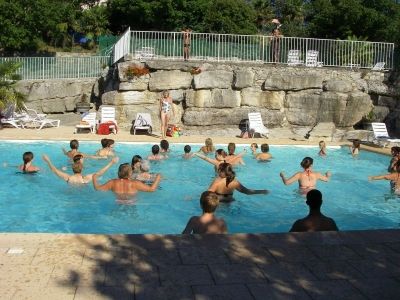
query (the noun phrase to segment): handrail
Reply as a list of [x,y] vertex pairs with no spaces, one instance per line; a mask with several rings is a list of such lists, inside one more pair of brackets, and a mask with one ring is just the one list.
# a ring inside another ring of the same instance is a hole
[[[394,57],[394,43],[343,40],[323,39],[294,37],[254,35],[218,34],[190,32],[190,54],[189,59],[195,61],[215,61],[224,62],[228,61],[262,63],[288,64],[288,56],[292,50],[296,50],[298,54],[298,65],[305,65],[308,55],[313,51],[315,63],[306,66],[326,66],[356,68],[372,68],[378,63],[384,63],[385,69],[392,69]],[[184,32],[149,31],[130,31],[130,53],[137,59],[144,60],[155,59],[182,60],[184,51]]]

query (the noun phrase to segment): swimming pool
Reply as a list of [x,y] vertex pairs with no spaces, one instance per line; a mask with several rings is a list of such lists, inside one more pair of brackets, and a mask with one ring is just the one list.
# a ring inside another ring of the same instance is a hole
[[[46,152],[57,167],[68,166],[68,162],[61,149],[62,147],[69,148],[69,142],[27,141],[23,142],[18,141],[4,142],[0,145],[2,155],[0,161],[0,232],[121,233],[181,233],[190,216],[202,214],[199,205],[199,195],[206,190],[214,177],[213,166],[200,159],[182,160],[183,144],[172,144],[170,158],[165,161],[151,163],[151,172],[161,172],[164,177],[158,190],[153,193],[141,193],[134,206],[117,205],[114,195],[110,192],[95,191],[91,184],[84,187],[75,187],[67,184],[52,173],[40,158]],[[335,219],[340,230],[374,229],[381,228],[399,228],[400,212],[400,199],[390,193],[388,181],[368,182],[367,175],[384,174],[390,157],[364,151],[355,160],[349,155],[347,148],[328,148],[328,156],[324,158],[318,157],[318,147],[270,146],[274,159],[269,163],[259,163],[249,153],[243,157],[247,165],[236,168],[237,177],[245,187],[260,189],[267,188],[272,192],[268,195],[255,195],[249,196],[235,192],[235,202],[228,204],[221,204],[217,211],[217,216],[225,218],[230,233],[287,232],[295,220],[305,216],[308,210],[303,197],[297,193],[297,183],[284,187],[278,172],[283,171],[288,176],[299,170],[299,164],[303,157],[310,156],[314,158],[314,170],[324,172],[328,170],[332,172],[331,182],[319,182],[318,187],[324,195],[323,213]],[[146,158],[150,151],[151,144],[117,143],[115,147],[120,163],[130,162],[133,155],[138,154]],[[35,175],[18,174],[15,167],[21,163],[24,151],[32,151],[35,155],[34,163],[43,170]],[[86,159],[84,174],[96,171],[107,163],[107,161]],[[100,146],[99,142],[84,142],[80,142],[80,151],[93,154]],[[98,180],[101,184],[117,176],[117,164]],[[197,151],[201,145],[192,145],[192,150]],[[238,146],[236,151],[240,151],[244,147]],[[67,172],[71,173],[69,166]]]

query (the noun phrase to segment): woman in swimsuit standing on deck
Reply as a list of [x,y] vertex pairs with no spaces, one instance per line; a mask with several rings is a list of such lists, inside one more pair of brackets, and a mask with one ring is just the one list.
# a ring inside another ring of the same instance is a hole
[[309,157],[305,157],[300,164],[302,168],[303,166],[304,171],[295,173],[294,175],[287,179],[285,177],[283,172],[279,173],[282,180],[285,185],[289,185],[296,181],[300,182],[299,183],[299,190],[301,194],[305,194],[309,191],[316,188],[316,184],[318,180],[321,180],[327,182],[331,176],[331,174],[329,171],[325,173],[325,175],[312,171],[313,159]]
[[168,91],[163,91],[162,96],[160,100],[160,109],[161,127],[161,131],[162,139],[165,139],[166,135],[166,131],[168,126],[168,122],[170,118],[170,112],[173,111],[173,105],[172,107],[173,102],[172,98],[170,96]]
[[270,192],[267,190],[257,190],[249,189],[243,186],[239,181],[235,179],[235,173],[232,168],[232,165],[224,162],[219,165],[217,170],[218,176],[209,187],[208,191],[214,192],[219,196],[219,201],[224,202],[229,202],[233,201],[233,193],[235,189],[240,192],[248,195],[259,194],[267,194]]

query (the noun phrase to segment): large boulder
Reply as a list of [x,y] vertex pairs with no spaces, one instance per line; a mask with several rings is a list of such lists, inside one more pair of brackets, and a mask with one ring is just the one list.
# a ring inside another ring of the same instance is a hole
[[197,90],[195,91],[191,90],[187,92],[186,97],[186,105],[189,107],[201,107],[224,108],[230,108],[239,107],[241,100],[239,91],[234,91],[230,89],[215,89],[211,90]]
[[392,97],[384,96],[380,96],[379,95],[377,104],[380,106],[386,106],[392,109],[396,108],[398,106],[398,102],[399,102],[396,98]]
[[197,89],[215,89],[213,88],[227,89],[232,87],[233,76],[233,72],[229,71],[219,70],[213,71],[206,71],[194,76],[194,88]]
[[[233,109],[223,109],[209,108],[205,109],[192,107],[185,109],[183,116],[184,124],[190,126],[194,126],[229,125],[233,125],[238,126],[241,120],[248,118],[248,113],[253,110],[250,108],[246,108],[242,107]],[[268,127],[281,126],[285,121],[285,116],[283,112],[271,111],[264,109],[258,109],[261,113],[264,124]]]
[[151,91],[158,91],[178,89],[187,89],[191,87],[192,79],[192,75],[188,72],[184,72],[175,70],[173,71],[158,71],[150,74],[149,89]]
[[149,104],[158,104],[159,99],[160,97],[159,93],[157,93],[146,91],[143,92],[139,91],[132,91],[122,92],[113,91],[102,94],[102,103],[109,105],[126,105]]
[[281,91],[263,91],[257,88],[244,88],[241,92],[242,97],[241,106],[245,106],[264,107],[270,109],[274,109],[279,110],[283,109],[283,105],[285,97],[285,92]]
[[328,80],[324,82],[323,87],[324,90],[327,91],[338,92],[343,93],[347,93],[352,91],[353,90],[353,86],[351,81],[345,80],[335,79],[331,79],[333,80]]
[[289,75],[272,75],[266,79],[263,85],[263,90],[290,90],[295,91],[299,90],[312,89],[322,88],[322,78],[317,75],[305,75],[301,76],[288,74]]
[[286,95],[284,103],[286,117],[288,122],[293,125],[308,126],[315,125],[318,114],[318,109],[320,101],[320,93],[313,91],[301,91],[299,92],[291,92]]
[[254,84],[254,73],[249,69],[241,69],[234,72],[234,82],[233,84],[234,88],[239,89],[250,87]]
[[342,118],[340,122],[335,125],[342,127],[347,127],[352,126],[360,121],[364,116],[370,112],[373,107],[371,97],[367,94],[358,91],[349,94],[345,110]]
[[151,76],[148,74],[138,77],[135,77],[127,81],[120,82],[119,85],[119,90],[124,91],[144,91],[148,89],[148,86],[150,77]]

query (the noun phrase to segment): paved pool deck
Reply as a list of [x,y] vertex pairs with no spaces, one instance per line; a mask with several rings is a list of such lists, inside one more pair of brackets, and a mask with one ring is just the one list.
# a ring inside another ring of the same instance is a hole
[[[307,233],[200,235],[113,235],[0,233],[0,299],[207,299],[400,299],[400,230],[381,230]],[[73,139],[98,141],[105,136],[86,134],[73,134],[73,128],[65,126],[38,131],[33,129],[23,130],[5,128],[0,131],[0,140],[30,139],[37,140],[66,140]],[[212,137],[215,143],[235,142],[248,144],[254,141],[258,143],[267,142],[271,144],[308,144],[317,145],[315,141],[296,141],[289,139],[239,139],[232,137]],[[109,137],[117,141],[158,142],[159,137],[133,136],[125,131]],[[169,138],[169,142],[204,143],[205,136]],[[389,149],[371,148],[387,154]],[[344,144],[327,142],[330,146]]]

